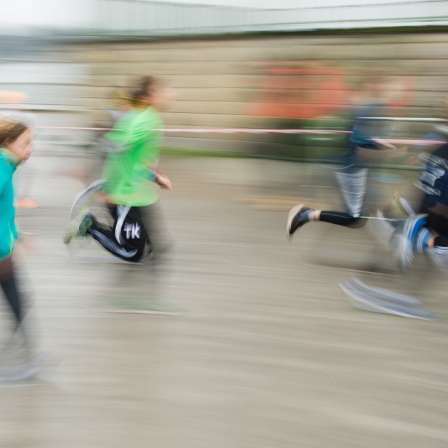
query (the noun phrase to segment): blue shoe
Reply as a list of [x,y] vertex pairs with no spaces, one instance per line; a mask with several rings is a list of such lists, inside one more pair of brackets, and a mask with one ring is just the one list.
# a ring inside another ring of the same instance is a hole
[[418,233],[426,226],[427,222],[427,214],[421,214],[410,218],[406,221],[404,231],[405,235],[413,247]]
[[427,221],[427,215],[421,214],[422,215],[417,215],[406,220],[401,234],[397,235],[396,254],[403,271],[407,271],[411,266],[414,261],[415,255],[414,257],[417,236],[426,225]]

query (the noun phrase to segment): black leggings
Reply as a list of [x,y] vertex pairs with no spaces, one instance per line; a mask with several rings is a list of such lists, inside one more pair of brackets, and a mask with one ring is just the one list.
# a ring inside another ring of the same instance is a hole
[[417,213],[427,214],[427,222],[426,226],[429,230],[433,230],[440,235],[434,239],[434,245],[443,248],[448,247],[448,220],[445,216],[441,216],[441,215],[434,212],[434,208],[437,209],[437,205],[436,207],[429,201],[427,196],[425,196],[422,201]]
[[0,284],[7,302],[14,316],[16,323],[16,328],[20,326],[24,317],[23,306],[23,301],[17,285],[14,267],[11,258],[5,260],[0,262]]
[[107,227],[102,225],[94,218],[92,225],[87,229],[87,233],[95,239],[105,249],[117,257],[129,262],[137,262],[142,260],[145,254],[146,245],[149,243],[146,229],[142,221],[139,207],[131,207],[118,205],[116,206],[109,206],[109,211],[114,221],[113,227]]
[[320,215],[320,221],[346,227],[358,228],[364,226],[367,220],[363,218],[358,217],[354,217],[354,216],[347,212],[329,211],[322,211]]
[[432,229],[440,235],[435,238],[434,242],[435,246],[440,247],[448,247],[448,221],[444,218],[438,215],[433,214],[429,212],[427,219],[427,228]]

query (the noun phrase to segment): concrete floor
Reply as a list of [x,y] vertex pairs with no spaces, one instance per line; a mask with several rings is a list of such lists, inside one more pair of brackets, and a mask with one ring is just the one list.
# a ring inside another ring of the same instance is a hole
[[[335,259],[355,268],[371,257],[376,245],[365,230],[330,229],[326,224],[305,226],[290,245],[284,235],[287,199],[279,202],[280,206],[250,207],[247,199],[256,192],[253,167],[248,161],[171,158],[164,166],[176,189],[163,195],[162,203],[174,244],[169,281],[162,299],[184,312],[176,316],[107,313],[97,306],[113,297],[152,296],[154,287],[146,268],[88,260],[73,261],[60,241],[71,201],[81,186],[76,180],[54,175],[56,169],[77,164],[64,158],[46,157],[36,159],[32,195],[41,205],[40,209],[19,211],[22,227],[33,234],[28,248],[19,250],[27,281],[36,301],[32,314],[42,346],[66,358],[64,365],[49,384],[33,387],[0,388],[0,446],[7,448],[298,448],[444,448],[448,446],[448,317],[444,279],[439,277],[420,289],[422,274],[416,271],[407,279],[368,274],[331,266]],[[351,306],[337,284],[355,274],[373,283],[417,290],[426,307],[439,315],[436,321],[421,321],[359,311]],[[263,169],[284,180],[284,186],[275,184],[270,194],[276,197],[299,193],[291,180],[299,168],[266,162]],[[325,267],[308,262],[316,255],[330,262]],[[388,265],[389,256],[381,250],[377,255]],[[6,328],[6,313],[1,314],[2,327]],[[313,187],[309,195],[321,193]]]

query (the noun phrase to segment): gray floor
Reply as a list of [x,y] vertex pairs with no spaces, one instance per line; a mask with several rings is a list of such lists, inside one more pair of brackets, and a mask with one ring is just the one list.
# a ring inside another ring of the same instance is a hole
[[[164,166],[176,189],[163,195],[162,202],[174,245],[169,286],[163,290],[163,300],[184,312],[177,316],[118,314],[105,312],[97,306],[112,297],[149,296],[155,292],[146,268],[127,269],[124,264],[71,260],[60,240],[70,203],[82,184],[75,180],[55,175],[55,169],[75,165],[74,160],[42,157],[34,164],[33,196],[41,205],[40,209],[20,211],[20,222],[30,235],[30,247],[21,249],[22,266],[36,302],[32,313],[43,347],[64,356],[65,364],[49,384],[37,387],[0,388],[0,446],[7,448],[147,448],[253,448],[368,448],[440,448],[448,446],[448,361],[446,284],[439,276],[421,286],[425,273],[415,271],[406,279],[349,270],[378,256],[384,265],[392,265],[387,254],[377,249],[366,230],[331,229],[323,223],[305,227],[290,245],[284,231],[287,200],[281,198],[301,195],[292,182],[298,167],[266,163],[261,171],[244,161],[169,158]],[[414,291],[439,318],[430,322],[363,312],[352,308],[337,283],[356,275],[373,284]],[[253,186],[265,173],[271,173],[272,197],[265,207],[250,208],[250,198],[264,190]],[[330,200],[316,188],[310,188],[305,199]],[[311,261],[317,256],[328,263],[326,267]],[[304,183],[310,171],[304,170],[298,183]],[[8,322],[3,312],[2,327]]]

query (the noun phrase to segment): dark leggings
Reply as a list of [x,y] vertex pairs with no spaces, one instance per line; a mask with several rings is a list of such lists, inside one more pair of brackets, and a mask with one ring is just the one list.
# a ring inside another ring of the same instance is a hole
[[438,206],[433,204],[429,201],[427,196],[425,196],[421,204],[419,209],[419,213],[427,214],[427,222],[426,226],[429,230],[433,230],[440,235],[434,239],[434,245],[438,247],[448,247],[448,219],[445,213],[437,213]]
[[435,238],[434,242],[435,246],[440,247],[448,247],[448,221],[444,218],[435,214],[429,213],[427,220],[427,227],[436,231],[440,235]]
[[118,206],[109,205],[109,211],[114,221],[113,227],[108,227],[101,224],[94,218],[92,224],[87,230],[87,233],[95,239],[105,249],[117,257],[129,262],[137,262],[142,260],[145,253],[146,245],[148,241],[147,233],[144,225],[141,219],[140,212],[141,207],[135,207],[116,205]]
[[359,228],[366,224],[366,219],[355,217],[348,212],[326,211],[322,211],[320,215],[320,221],[346,227]]
[[23,318],[23,302],[17,284],[13,262],[11,258],[9,258],[0,262],[0,284],[7,302],[15,318],[16,324],[16,328],[20,326]]

